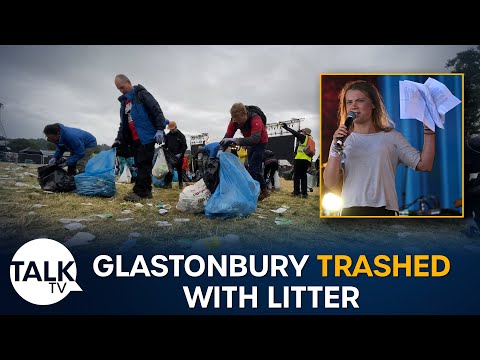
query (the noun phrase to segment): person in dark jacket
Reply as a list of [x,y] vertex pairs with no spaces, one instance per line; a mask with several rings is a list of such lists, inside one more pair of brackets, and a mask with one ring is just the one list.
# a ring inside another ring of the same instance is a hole
[[115,77],[115,84],[117,88],[122,94],[118,99],[120,103],[120,124],[117,136],[112,147],[117,147],[121,145],[127,145],[131,147],[137,169],[137,177],[133,188],[133,192],[124,197],[125,201],[137,202],[143,199],[152,198],[152,176],[153,160],[155,149],[155,143],[162,144],[164,140],[164,129],[169,120],[166,120],[159,104],[153,96],[140,84],[133,86],[130,80],[124,74],[120,74]]
[[198,181],[203,178],[203,176],[208,156],[205,154],[203,146],[199,146],[194,154],[193,154],[191,163],[192,165],[192,171],[194,175],[193,180],[194,182]]
[[275,189],[275,182],[274,175],[277,170],[278,170],[279,166],[278,160],[275,156],[274,152],[270,150],[265,150],[263,164],[264,162],[264,177],[265,181],[269,180],[271,186],[271,190],[274,191]]
[[471,218],[475,221],[476,227],[468,229],[467,235],[472,236],[480,236],[480,158],[480,134],[472,134],[466,138],[464,156],[465,188],[464,201],[459,202],[464,204],[465,216],[467,219]]
[[68,166],[68,175],[74,175],[84,172],[86,163],[97,149],[97,145],[96,138],[89,132],[76,128],[67,127],[59,123],[46,125],[43,131],[48,141],[56,144],[56,151],[48,164],[51,165],[60,165],[62,157],[65,151],[70,151],[71,155],[61,166]]
[[[259,202],[270,195],[265,182],[262,172],[262,165],[265,148],[268,142],[268,134],[265,126],[259,114],[253,112],[249,112],[243,103],[234,103],[230,109],[231,119],[228,126],[226,134],[220,143],[222,146],[227,145],[234,144],[248,147],[248,154],[247,158],[248,164],[248,171],[254,180],[258,181],[260,185],[260,193],[258,199]],[[232,138],[239,128],[244,138]]]
[[[179,189],[183,189],[183,160],[186,149],[187,151],[187,146],[186,139],[183,133],[178,129],[175,121],[170,121],[167,127],[169,130],[165,137],[165,143],[164,148],[168,149],[177,158],[177,162],[175,168],[177,171],[178,179],[178,183]],[[164,188],[172,188],[173,173],[168,173],[165,177],[165,184]]]
[[312,158],[305,153],[304,149],[307,145],[307,137],[311,135],[311,130],[307,128],[302,129],[298,132],[290,128],[284,123],[282,123],[282,127],[286,130],[293,134],[296,138],[296,143],[294,163],[294,190],[292,194],[294,196],[300,196],[304,198],[308,198],[307,187],[307,171],[311,164]]

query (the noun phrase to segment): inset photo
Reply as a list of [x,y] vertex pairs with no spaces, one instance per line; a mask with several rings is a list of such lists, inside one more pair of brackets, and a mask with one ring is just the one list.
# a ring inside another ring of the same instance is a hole
[[456,73],[436,73],[432,74],[320,74],[320,127],[321,131],[320,152],[320,218],[336,217],[437,218],[464,218],[463,200],[464,194],[464,143],[463,116],[464,100],[463,87],[464,75]]

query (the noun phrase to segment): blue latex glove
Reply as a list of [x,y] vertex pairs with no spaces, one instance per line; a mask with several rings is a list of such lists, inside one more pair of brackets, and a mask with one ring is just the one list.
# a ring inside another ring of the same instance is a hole
[[57,161],[57,159],[55,158],[53,158],[49,160],[48,164],[49,166],[56,165]]
[[165,119],[165,125],[168,125],[170,122],[168,119]]
[[178,159],[180,159],[181,155],[182,154],[177,154],[174,156]]
[[164,141],[164,134],[163,130],[158,130],[155,135],[155,140],[157,144],[162,144]]

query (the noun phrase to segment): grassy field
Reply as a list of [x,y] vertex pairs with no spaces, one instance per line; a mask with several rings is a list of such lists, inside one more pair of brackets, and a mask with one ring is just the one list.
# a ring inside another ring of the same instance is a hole
[[[80,231],[92,233],[96,238],[81,248],[118,249],[129,239],[135,239],[137,249],[149,248],[191,248],[197,240],[234,234],[239,236],[242,249],[269,250],[278,247],[294,246],[304,249],[322,249],[330,251],[346,246],[363,250],[381,248],[387,245],[408,252],[415,252],[430,247],[459,247],[480,252],[479,239],[467,237],[463,232],[466,226],[464,219],[320,219],[319,214],[319,188],[314,188],[307,199],[292,197],[293,182],[281,179],[281,190],[273,192],[270,197],[258,203],[256,212],[246,218],[210,219],[204,215],[184,213],[175,208],[180,191],[175,182],[172,189],[154,188],[153,199],[143,201],[141,206],[123,201],[123,196],[131,190],[133,184],[116,184],[117,194],[111,198],[87,197],[72,193],[45,193],[37,183],[37,165],[0,163],[0,215],[1,235],[0,250],[12,251],[28,240],[41,237],[47,237],[63,242]],[[86,219],[79,222],[86,226],[79,230],[68,230],[60,220],[65,219]],[[280,218],[292,221],[288,224],[277,225],[274,220],[280,216],[271,211],[283,206],[289,206]],[[169,204],[171,207],[166,214],[159,214],[157,204]],[[157,225],[156,221],[168,221],[172,226],[164,227]],[[95,216],[109,213],[108,218]],[[128,221],[117,221],[123,218],[134,218]],[[175,219],[190,219],[187,221],[179,221]]]

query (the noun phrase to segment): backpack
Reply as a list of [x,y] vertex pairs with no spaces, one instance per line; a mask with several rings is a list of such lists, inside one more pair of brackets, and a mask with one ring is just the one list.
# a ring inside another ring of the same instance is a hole
[[255,113],[260,116],[264,125],[266,125],[267,120],[266,116],[263,112],[258,106],[252,105],[247,105],[245,106],[247,110],[247,111]]
[[310,135],[307,135],[308,139],[307,138],[307,143],[304,149],[303,150],[304,153],[310,157],[313,157],[315,154],[315,143],[313,139]]

